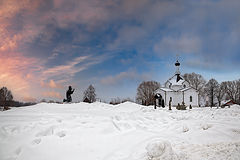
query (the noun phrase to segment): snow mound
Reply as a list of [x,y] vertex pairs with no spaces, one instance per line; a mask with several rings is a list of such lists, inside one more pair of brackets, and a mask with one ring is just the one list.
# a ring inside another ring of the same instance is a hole
[[135,112],[140,110],[143,106],[132,102],[131,102],[128,101],[123,103],[116,105],[115,109],[114,107],[115,111],[126,112]]
[[147,159],[150,160],[177,160],[177,154],[173,151],[170,143],[166,141],[156,140],[157,141],[150,142],[147,146],[146,148],[147,152]]

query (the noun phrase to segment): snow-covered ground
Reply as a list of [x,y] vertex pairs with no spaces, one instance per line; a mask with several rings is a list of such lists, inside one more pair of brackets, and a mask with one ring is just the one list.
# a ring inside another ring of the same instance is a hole
[[230,108],[219,109],[213,108],[195,108],[191,110],[181,111],[175,110],[169,111],[166,109],[159,108],[155,110],[151,107],[146,107],[128,102],[115,106],[98,102],[91,104],[82,103],[72,104],[51,104],[43,103],[32,106],[19,108],[13,108],[8,111],[0,112],[0,160],[240,160],[240,106],[235,105]]

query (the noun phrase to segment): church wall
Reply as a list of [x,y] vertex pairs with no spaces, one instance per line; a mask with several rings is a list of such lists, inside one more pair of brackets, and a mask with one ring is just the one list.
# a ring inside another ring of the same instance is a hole
[[165,85],[166,88],[169,88],[170,82],[166,82]]
[[184,81],[183,86],[184,86],[185,84],[186,88],[190,86],[188,82],[186,81]]
[[[190,104],[194,107],[198,107],[198,99],[199,101],[198,96],[198,92],[197,92],[193,89],[191,89],[184,92],[184,99],[185,105],[189,106]],[[192,96],[192,102],[190,102],[190,96]]]
[[172,100],[173,101],[172,104],[173,106],[177,106],[179,104],[177,103],[182,104],[183,99],[182,92],[173,92],[172,97],[173,97]]
[[[163,100],[164,98],[165,106],[168,106],[169,105],[170,97],[172,97],[172,106],[175,107],[179,104],[182,104],[183,100],[184,97],[184,101],[185,105],[189,106],[191,103],[192,107],[197,107],[198,105],[198,94],[194,89],[190,89],[184,92],[184,96],[183,97],[183,92],[167,92],[160,90],[159,92],[162,96]],[[192,96],[192,102],[190,102],[190,96]]]
[[166,92],[166,103],[164,103],[168,106],[169,105],[170,97],[172,97],[172,104],[171,102],[172,106],[177,106],[178,102],[179,103],[181,104],[183,100],[183,97],[181,92]]
[[173,85],[171,88],[176,91],[182,89],[180,88],[184,88],[180,85]]

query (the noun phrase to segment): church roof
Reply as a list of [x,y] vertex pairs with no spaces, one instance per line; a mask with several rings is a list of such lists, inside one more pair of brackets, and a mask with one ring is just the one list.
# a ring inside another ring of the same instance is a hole
[[186,81],[185,80],[181,75],[177,74],[174,75],[174,76],[170,78],[167,82],[169,82],[173,85],[184,85],[182,84]]
[[179,91],[183,92],[188,90],[193,88],[191,87],[187,87],[179,90]]
[[172,89],[168,88],[160,88],[160,90],[167,91],[167,92],[170,91],[174,91]]

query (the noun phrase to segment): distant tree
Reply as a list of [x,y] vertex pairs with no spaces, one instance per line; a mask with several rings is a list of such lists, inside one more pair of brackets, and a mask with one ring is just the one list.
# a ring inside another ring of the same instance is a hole
[[112,98],[110,102],[110,104],[115,105],[120,104],[121,103],[121,99],[118,97],[116,98]]
[[156,90],[160,88],[160,83],[159,83],[155,81],[144,81],[138,86],[137,90],[137,94],[136,99],[137,102],[142,104],[143,105],[153,105],[155,100],[154,97]]
[[122,103],[127,102],[134,102],[134,100],[132,100],[132,99],[128,97],[129,98],[123,98],[121,101]]
[[48,103],[55,103],[55,101],[53,100],[49,100]]
[[185,76],[183,76],[185,80],[187,80],[193,88],[200,92],[204,87],[206,83],[206,81],[203,77],[202,75],[198,74],[197,74],[193,72],[194,73],[187,73],[183,75]]
[[221,102],[223,99],[225,95],[226,91],[226,84],[227,83],[223,82],[217,86],[217,90],[216,97],[218,101],[218,106],[221,106]]
[[48,101],[46,99],[42,99],[40,102],[44,103]]
[[111,99],[110,104],[116,105],[121,103],[128,102],[135,102],[130,98],[125,98],[121,99],[119,97]]
[[239,80],[231,81],[224,82],[226,85],[226,90],[227,98],[233,100],[235,102],[240,103],[240,78]]
[[95,88],[91,85],[84,91],[84,95],[83,100],[85,100],[87,98],[88,99],[90,103],[92,103],[96,101],[96,97]]
[[10,90],[7,89],[7,87],[2,87],[0,90],[0,101],[2,106],[3,104],[4,109],[8,109],[7,102],[9,103],[10,102],[13,100],[13,96]]
[[239,105],[240,103],[240,79],[238,80],[237,81],[237,97],[236,101]]
[[206,94],[210,99],[210,106],[213,107],[214,105],[214,99],[216,96],[218,92],[218,85],[219,85],[217,81],[214,79],[210,79],[206,85],[205,84],[205,88],[204,90]]

